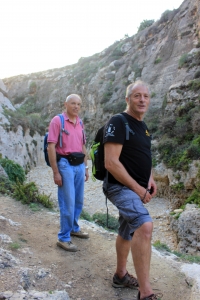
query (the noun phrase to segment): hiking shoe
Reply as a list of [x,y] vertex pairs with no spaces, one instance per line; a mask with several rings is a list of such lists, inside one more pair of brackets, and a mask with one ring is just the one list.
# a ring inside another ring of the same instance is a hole
[[140,292],[138,292],[137,299],[138,300],[161,300],[161,299],[163,296],[164,295],[160,293],[158,294],[151,294],[151,295],[144,298],[140,298]]
[[131,275],[127,272],[124,277],[120,279],[118,275],[116,273],[113,277],[113,281],[112,286],[116,288],[121,288],[128,287],[132,289],[137,289],[139,287],[137,279],[133,276]]
[[71,235],[74,236],[85,239],[89,238],[89,234],[80,230],[81,231],[75,232],[71,232]]
[[57,247],[58,246],[62,248],[67,251],[75,252],[78,251],[78,250],[77,246],[72,243],[71,241],[65,242],[59,241],[58,239],[57,243]]

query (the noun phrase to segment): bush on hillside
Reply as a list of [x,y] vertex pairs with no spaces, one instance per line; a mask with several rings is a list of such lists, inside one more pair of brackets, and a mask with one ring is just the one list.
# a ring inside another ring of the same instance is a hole
[[[104,213],[95,213],[92,217],[92,218],[95,222],[96,223],[100,226],[105,227],[103,228],[107,228],[107,215],[106,213],[102,214]],[[109,215],[108,216],[108,228],[117,232],[119,226],[118,219],[113,216]]]
[[0,193],[3,194],[10,195],[10,194],[13,190],[13,183],[9,180],[10,179],[4,176],[0,176]]
[[15,185],[14,188],[13,196],[16,200],[20,201],[24,204],[39,203],[48,208],[53,208],[53,203],[50,199],[50,195],[40,194],[36,185],[34,182],[23,184],[18,181]]
[[13,161],[6,158],[1,158],[0,160],[0,164],[4,169],[8,176],[10,181],[13,182],[15,182],[20,181],[18,182],[23,183],[25,179],[25,172],[23,168],[17,163],[16,163]]
[[143,20],[140,24],[139,29],[138,27],[138,32],[139,32],[150,26],[154,23],[154,22],[153,18],[152,20],[145,20],[147,19]]

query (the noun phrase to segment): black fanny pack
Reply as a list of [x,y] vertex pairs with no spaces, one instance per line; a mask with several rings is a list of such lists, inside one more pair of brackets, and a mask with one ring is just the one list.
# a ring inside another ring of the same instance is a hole
[[71,165],[75,166],[78,165],[82,164],[84,161],[85,154],[80,152],[74,152],[68,155],[59,155],[61,159],[61,157],[62,157],[67,159]]

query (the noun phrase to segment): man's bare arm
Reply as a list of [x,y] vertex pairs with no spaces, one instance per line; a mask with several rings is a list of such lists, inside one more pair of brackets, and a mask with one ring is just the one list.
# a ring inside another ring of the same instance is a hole
[[52,143],[48,143],[48,154],[51,167],[53,171],[53,175],[55,184],[59,185],[57,186],[62,186],[62,178],[59,172],[57,164],[56,154],[56,150],[55,148],[56,144]]
[[152,197],[156,195],[157,191],[157,187],[155,181],[154,182],[152,171],[151,174],[149,182],[148,187],[150,190],[151,188],[152,193],[151,191],[151,195]]
[[[84,162],[86,167],[87,165],[87,151],[85,145],[83,145],[82,150],[85,155]],[[88,181],[89,177],[89,172],[87,167],[85,170],[85,181]]]

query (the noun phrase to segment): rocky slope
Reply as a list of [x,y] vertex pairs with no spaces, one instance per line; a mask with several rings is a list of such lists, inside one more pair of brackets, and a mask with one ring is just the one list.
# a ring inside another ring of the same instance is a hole
[[185,103],[186,99],[190,98],[195,99],[199,95],[186,95],[181,98],[177,91],[181,86],[182,90],[186,86],[188,81],[194,79],[195,72],[199,70],[199,66],[195,65],[188,70],[186,67],[179,68],[179,61],[182,55],[186,53],[200,51],[196,47],[199,41],[200,5],[198,0],[189,1],[185,0],[182,4],[179,9],[164,12],[161,18],[152,25],[135,35],[116,42],[105,50],[90,57],[80,59],[78,63],[58,69],[54,69],[41,72],[7,78],[3,80],[5,87],[3,97],[10,99],[15,108],[19,107],[26,102],[29,106],[33,106],[34,112],[40,115],[47,125],[51,118],[62,110],[64,101],[67,95],[73,92],[80,94],[83,100],[82,117],[85,123],[88,139],[88,145],[90,144],[97,129],[101,125],[114,113],[122,110],[125,106],[124,98],[126,85],[140,78],[149,84],[151,91],[151,107],[162,107],[165,96],[168,96],[166,110],[173,112],[178,102]]
[[[197,134],[200,122],[199,103],[199,90],[190,90],[190,80],[197,80],[199,85],[200,69],[200,60],[196,58],[200,56],[200,0],[185,0],[178,9],[164,12],[160,20],[132,37],[128,37],[116,42],[105,50],[90,57],[80,59],[78,63],[58,69],[49,70],[42,72],[6,78],[0,81],[0,154],[17,162],[27,170],[41,163],[43,143],[43,135],[51,117],[58,113],[62,110],[66,95],[73,93],[79,93],[83,99],[82,116],[86,129],[89,147],[96,131],[112,114],[123,110],[125,106],[125,89],[128,84],[140,78],[149,84],[151,91],[151,104],[149,116],[154,115],[163,110],[163,115],[174,116],[175,111],[180,110],[191,101],[197,110],[192,116],[192,126]],[[179,207],[181,203],[181,197],[190,192],[198,185],[197,176],[199,168],[199,159],[195,159],[189,166],[187,171],[168,169],[163,161],[154,168],[154,175],[159,188],[159,196],[165,196],[170,200],[174,207]],[[194,215],[186,216],[187,223],[194,225],[193,234],[195,241],[192,247],[198,252],[200,251],[199,238],[195,232],[199,232],[200,224],[199,210],[197,210],[194,224],[192,220]],[[19,107],[24,107],[24,115],[18,115],[18,119],[9,116],[9,111],[17,111]],[[181,225],[179,229],[176,225],[172,225],[183,238],[189,229]],[[171,186],[180,186],[180,182],[185,190],[179,190],[175,196]],[[181,135],[185,128],[181,128],[176,134]],[[193,237],[189,238],[187,246],[192,244]],[[153,143],[156,148],[158,140],[154,139]],[[31,117],[29,121],[25,116]]]

